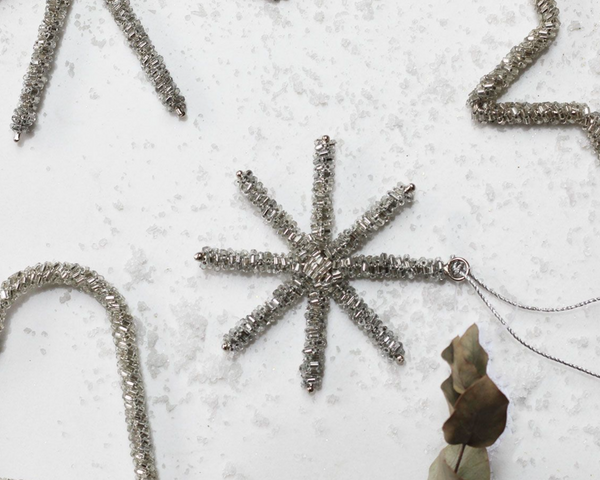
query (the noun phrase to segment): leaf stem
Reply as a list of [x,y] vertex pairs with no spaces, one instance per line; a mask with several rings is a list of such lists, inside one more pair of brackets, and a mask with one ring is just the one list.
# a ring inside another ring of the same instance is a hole
[[463,444],[461,448],[461,449],[456,466],[454,470],[455,473],[458,473],[459,468],[465,452],[466,446],[466,444]]

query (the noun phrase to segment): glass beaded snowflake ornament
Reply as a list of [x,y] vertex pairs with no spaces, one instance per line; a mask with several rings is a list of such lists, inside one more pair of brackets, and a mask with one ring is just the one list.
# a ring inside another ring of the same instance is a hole
[[62,263],[44,263],[28,268],[13,275],[0,285],[0,334],[4,327],[8,310],[18,299],[32,290],[48,286],[64,286],[77,289],[92,296],[108,311],[114,343],[116,348],[118,370],[122,391],[132,459],[133,459],[136,480],[156,480],[158,476],[155,459],[149,418],[147,412],[144,383],[142,375],[136,338],[135,322],[122,295],[100,275],[94,271],[76,264]]
[[203,268],[217,270],[233,270],[256,273],[291,274],[291,279],[281,284],[274,292],[272,298],[244,318],[224,337],[223,350],[239,352],[253,342],[305,295],[308,299],[306,336],[303,352],[304,360],[300,368],[304,388],[311,392],[321,388],[324,372],[326,340],[326,321],[330,299],[336,301],[358,327],[364,331],[386,356],[401,364],[405,361],[403,345],[395,333],[387,327],[350,284],[348,280],[361,278],[380,279],[429,279],[442,280],[444,276],[444,263],[439,259],[416,259],[383,254],[376,256],[352,255],[370,237],[391,221],[404,206],[412,202],[415,188],[413,184],[399,185],[388,193],[374,206],[361,216],[351,228],[342,232],[336,239],[332,239],[333,210],[332,206],[335,143],[326,135],[315,142],[311,229],[311,234],[302,233],[296,223],[268,193],[251,171],[237,173],[239,189],[262,216],[289,245],[291,252],[287,254],[251,251],[238,252],[207,247],[195,256]]
[[[28,67],[18,105],[13,114],[11,128],[14,133],[14,140],[18,142],[23,134],[32,130],[37,119],[37,113],[48,78],[72,0],[47,0],[44,17],[39,29],[38,37],[34,45],[34,50]],[[162,102],[168,109],[183,118],[186,114],[186,103],[165,65],[163,58],[158,54],[144,28],[134,13],[128,0],[103,0],[116,22],[123,32],[130,46],[136,53],[143,69]]]
[[571,102],[567,103],[551,102],[498,102],[499,97],[503,95],[518,78],[524,70],[532,64],[550,46],[557,36],[560,26],[559,11],[555,0],[534,0],[535,7],[540,17],[540,23],[519,45],[515,46],[495,69],[483,78],[467,99],[474,118],[481,123],[489,123],[501,125],[577,125],[585,130],[597,155],[600,156],[600,113],[590,111],[588,104]]
[[290,246],[290,253],[278,253],[224,249],[205,247],[195,257],[202,269],[262,274],[284,274],[292,277],[278,286],[270,299],[243,318],[224,337],[222,348],[227,351],[241,352],[261,336],[282,317],[284,313],[304,297],[308,298],[303,359],[300,369],[303,387],[311,393],[322,387],[327,342],[326,323],[331,298],[345,311],[356,326],[368,335],[385,356],[400,364],[405,363],[405,350],[399,338],[378,316],[348,282],[353,279],[392,280],[418,280],[449,281],[469,284],[492,314],[518,343],[541,357],[599,379],[599,374],[541,350],[522,338],[492,303],[491,297],[516,309],[554,314],[579,309],[600,302],[600,296],[571,305],[555,307],[541,307],[524,304],[499,293],[474,274],[468,261],[459,257],[452,257],[446,264],[440,259],[415,258],[385,254],[375,255],[358,255],[354,253],[373,235],[389,223],[404,207],[413,201],[415,186],[400,184],[389,192],[337,238],[332,238],[333,212],[332,193],[333,189],[335,144],[327,135],[315,141],[312,200],[311,233],[303,233],[288,213],[268,194],[267,190],[251,171],[237,172],[237,183],[242,193],[272,227]]

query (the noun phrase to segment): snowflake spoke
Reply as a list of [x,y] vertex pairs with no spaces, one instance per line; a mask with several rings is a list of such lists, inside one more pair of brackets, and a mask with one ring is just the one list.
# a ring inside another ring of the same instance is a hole
[[196,254],[195,258],[201,265],[201,269],[212,270],[238,271],[248,273],[291,273],[299,269],[299,265],[294,255],[288,254],[282,254],[267,252],[260,252],[255,250],[245,251],[235,251],[231,249],[220,249],[208,247],[204,247],[202,251]]
[[373,235],[391,221],[394,217],[403,207],[407,203],[412,202],[415,188],[413,184],[406,186],[400,184],[389,192],[376,204],[358,219],[352,227],[342,232],[334,242],[331,247],[331,251],[333,255],[343,255],[348,256],[359,248]]
[[257,208],[261,215],[274,229],[277,233],[285,239],[293,250],[298,250],[305,246],[306,242],[306,235],[299,229],[294,219],[268,194],[267,190],[263,185],[251,171],[241,172],[243,171],[237,171],[238,185],[241,191],[252,204]]
[[369,336],[374,343],[378,346],[385,355],[403,365],[405,352],[402,344],[395,334],[385,326],[378,316],[367,304],[352,286],[344,282],[333,287],[332,296],[342,309],[347,312],[354,323]]
[[313,205],[311,221],[311,231],[316,243],[323,244],[331,240],[331,233],[333,222],[333,210],[332,195],[334,179],[334,167],[335,143],[331,141],[328,136],[325,136],[315,142],[314,167],[313,190],[313,195],[312,199]]
[[335,268],[339,270],[343,276],[349,279],[371,279],[376,280],[387,279],[394,280],[399,279],[406,280],[421,279],[444,280],[444,264],[441,259],[427,259],[422,257],[419,259],[413,258],[407,255],[403,256],[397,256],[385,254],[381,254],[376,256],[354,255],[356,256],[347,257],[336,262]]
[[303,363],[300,368],[303,386],[311,393],[321,388],[322,384],[325,365],[325,351],[327,344],[327,335],[326,326],[327,316],[329,309],[329,299],[320,291],[314,288],[308,295],[308,307],[305,316],[306,320],[305,341],[303,352]]
[[264,333],[268,328],[276,323],[288,309],[290,309],[306,292],[307,286],[301,277],[294,276],[294,278],[280,285],[274,292],[271,298],[262,305],[254,309],[252,313],[239,321],[238,325],[232,329],[224,336],[223,349],[229,351],[242,351]]

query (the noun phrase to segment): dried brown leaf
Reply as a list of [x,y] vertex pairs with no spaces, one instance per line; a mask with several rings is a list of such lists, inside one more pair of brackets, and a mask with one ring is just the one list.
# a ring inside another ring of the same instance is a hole
[[[442,353],[442,357],[451,367],[454,361],[454,351],[453,342],[451,342],[451,343]],[[456,337],[457,340],[460,337]]]
[[453,386],[455,391],[462,395],[472,385],[486,374],[489,357],[479,343],[479,328],[474,323],[466,332],[462,337],[458,337],[452,341],[453,361],[452,365]]
[[443,427],[446,442],[452,445],[465,444],[475,448],[481,448],[490,446],[497,440],[506,427],[508,400],[489,377],[485,376],[476,382],[462,394],[454,406],[454,411]]
[[433,463],[430,468],[428,478],[428,480],[465,480],[456,473],[454,471],[449,465],[446,460],[444,454],[444,449]]
[[466,447],[457,473],[454,472],[462,447],[461,445],[451,445],[444,448],[431,466],[429,472],[428,480],[490,480],[490,467],[488,455],[486,449],[475,449],[470,447]]
[[454,410],[454,405],[455,405],[460,396],[454,389],[453,384],[453,380],[452,375],[442,383],[441,388],[447,401],[449,408],[451,414]]
[[477,325],[473,324],[460,339],[460,349],[459,353],[461,357],[467,360],[477,368],[478,373],[482,376],[486,375],[488,360],[489,362],[489,356],[480,344],[479,339],[479,330]]
[[[462,480],[490,480],[491,473],[488,454],[486,448],[474,448],[467,446],[464,453],[457,473]],[[463,445],[449,445],[442,451],[445,461],[451,468],[455,468]]]

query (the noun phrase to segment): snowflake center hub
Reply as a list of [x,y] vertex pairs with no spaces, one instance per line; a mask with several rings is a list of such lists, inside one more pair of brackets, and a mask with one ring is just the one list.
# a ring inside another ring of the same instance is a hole
[[316,284],[323,287],[330,286],[341,281],[342,277],[341,272],[335,268],[335,263],[326,252],[316,247],[308,256],[304,264],[303,272]]

